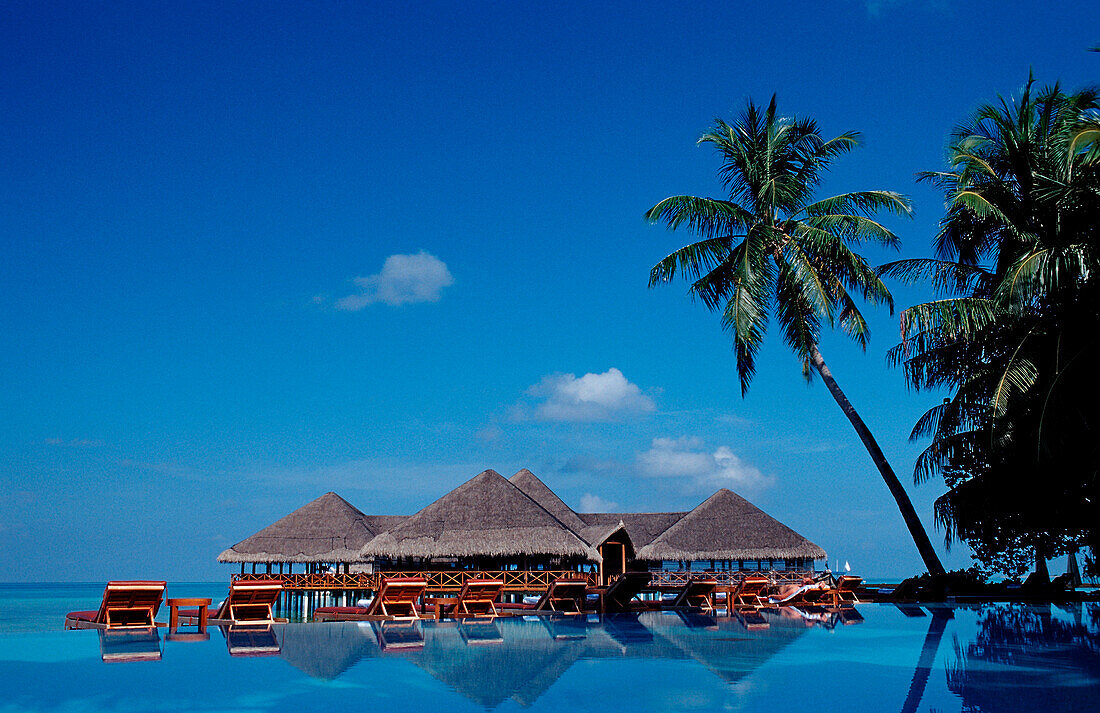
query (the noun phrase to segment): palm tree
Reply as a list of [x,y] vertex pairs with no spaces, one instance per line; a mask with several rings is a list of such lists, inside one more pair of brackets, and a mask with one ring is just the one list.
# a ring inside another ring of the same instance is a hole
[[821,325],[839,326],[864,349],[870,332],[855,300],[859,297],[873,305],[893,305],[889,290],[855,248],[865,241],[891,247],[897,247],[899,238],[872,217],[880,211],[910,216],[910,202],[905,196],[889,191],[859,191],[813,201],[813,193],[832,160],[857,146],[859,135],[852,131],[824,141],[814,120],[777,116],[775,96],[763,112],[751,101],[733,126],[719,119],[697,142],[713,146],[723,161],[718,173],[730,197],[724,199],[683,196],[668,197],[645,213],[650,222],[664,222],[670,230],[685,227],[702,239],[673,252],[650,270],[650,287],[671,281],[678,271],[691,281],[689,293],[713,311],[721,311],[723,327],[732,335],[743,397],[755,372],[755,360],[772,314],[781,327],[786,344],[802,362],[803,375],[809,380],[812,366],[855,429],[894,498],[930,574],[941,574],[944,570],[905,491],[868,428],[835,381],[818,348]]
[[[956,128],[949,147],[951,170],[921,174],[944,192],[947,208],[936,242],[936,259],[901,260],[882,267],[880,273],[911,281],[929,279],[945,298],[911,307],[902,313],[902,343],[890,353],[914,388],[951,388],[953,396],[928,411],[913,428],[912,439],[931,436],[931,443],[918,459],[914,476],[920,481],[941,473],[951,490],[937,502],[937,519],[953,534],[1002,550],[1014,540],[1036,548],[1040,565],[1053,542],[1071,543],[1073,529],[1095,518],[1087,483],[1096,481],[1095,406],[1086,398],[1092,378],[1090,357],[1100,345],[1095,328],[1100,314],[1100,93],[1096,88],[1067,95],[1057,85],[1038,91],[1031,77],[1018,97],[979,107],[970,120]],[[1037,473],[1044,473],[1042,489],[1032,487]]]

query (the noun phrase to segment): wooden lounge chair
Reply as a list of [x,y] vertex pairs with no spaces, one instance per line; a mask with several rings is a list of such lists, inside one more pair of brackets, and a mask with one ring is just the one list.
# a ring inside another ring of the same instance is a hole
[[513,609],[535,612],[556,612],[579,613],[584,612],[587,608],[587,601],[588,583],[586,579],[570,578],[560,578],[551,582],[548,588],[534,604],[507,603],[500,605],[503,610]]
[[[282,583],[276,580],[259,580],[255,581],[236,581],[231,583],[228,595],[217,609],[209,608],[207,623],[217,625],[229,625],[239,623],[270,623],[287,620],[274,618],[273,607],[283,590]],[[179,610],[179,618],[184,623],[193,623],[199,620],[199,609]]]
[[747,576],[742,579],[737,588],[729,597],[727,603],[733,611],[742,610],[757,610],[765,604],[763,596],[770,584],[769,578],[761,576]]
[[618,613],[628,611],[638,606],[632,602],[637,595],[649,585],[651,578],[650,572],[624,572],[613,579],[611,583],[601,592],[600,603],[602,613]]
[[492,579],[469,579],[463,585],[457,597],[449,598],[435,598],[434,603],[436,618],[441,618],[446,615],[454,617],[471,616],[500,616],[496,604],[505,585],[504,580]]
[[822,587],[819,582],[814,584],[802,586],[784,596],[772,596],[767,598],[767,606],[774,607],[803,606],[815,606],[832,602],[834,589],[827,587]]
[[714,578],[691,576],[683,586],[672,603],[672,608],[686,608],[697,609],[706,614],[713,613],[714,608],[713,596],[718,583]]
[[89,629],[147,628],[162,625],[155,622],[154,618],[161,604],[166,586],[165,581],[112,581],[107,583],[99,610],[69,612],[66,616],[65,629]]
[[861,577],[849,575],[842,575],[837,581],[835,588],[835,598],[838,605],[844,603],[855,604],[860,603],[856,593],[863,581]]
[[383,580],[375,597],[367,607],[320,607],[314,610],[313,621],[379,621],[397,619],[418,619],[417,604],[426,589],[427,583],[423,578],[389,578]]

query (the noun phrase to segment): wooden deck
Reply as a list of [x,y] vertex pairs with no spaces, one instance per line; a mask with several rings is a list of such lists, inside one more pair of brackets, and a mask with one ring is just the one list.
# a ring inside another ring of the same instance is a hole
[[[583,573],[567,570],[512,570],[492,571],[470,570],[428,570],[424,571],[392,571],[369,573],[296,574],[260,573],[232,574],[232,581],[274,580],[282,582],[285,590],[302,592],[319,591],[376,591],[383,578],[402,577],[413,577],[426,579],[428,592],[458,592],[467,579],[499,579],[505,582],[504,591],[514,593],[535,593],[547,590],[553,580],[564,578],[584,578],[593,588],[598,584],[596,572]],[[777,584],[798,583],[809,572],[791,570],[779,572],[731,571],[725,572],[660,571],[651,573],[651,586],[655,588],[683,585],[691,576],[705,576],[715,578],[721,586],[736,586],[745,576],[764,574],[774,579]]]

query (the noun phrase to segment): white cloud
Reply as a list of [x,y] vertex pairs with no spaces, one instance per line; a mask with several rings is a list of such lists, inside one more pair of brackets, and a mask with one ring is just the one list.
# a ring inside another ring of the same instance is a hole
[[527,389],[526,394],[538,400],[532,409],[517,407],[516,413],[521,419],[529,414],[536,420],[555,421],[602,421],[615,420],[626,416],[646,414],[655,410],[655,402],[635,384],[629,381],[618,368],[611,368],[602,374],[588,373],[579,378],[573,374],[557,374],[544,377],[539,383]]
[[393,306],[425,302],[437,302],[441,297],[442,289],[453,284],[454,279],[444,262],[429,253],[423,251],[409,255],[395,254],[386,258],[381,271],[373,275],[355,278],[355,283],[362,289],[359,293],[348,295],[335,301],[336,309],[348,311],[357,311],[378,302]]
[[607,500],[599,496],[589,493],[585,493],[580,499],[580,512],[584,513],[605,512],[614,512],[618,507],[618,503]]
[[55,446],[61,446],[75,448],[97,448],[104,445],[104,441],[99,439],[79,438],[67,439],[55,437],[46,438],[44,442],[48,445]]
[[686,436],[678,438],[654,438],[648,451],[637,454],[638,471],[644,476],[656,478],[684,478],[699,488],[727,487],[740,493],[757,492],[773,485],[775,481],[774,477],[765,475],[757,468],[738,457],[729,446],[722,445],[711,451],[705,448],[704,442],[700,438]]

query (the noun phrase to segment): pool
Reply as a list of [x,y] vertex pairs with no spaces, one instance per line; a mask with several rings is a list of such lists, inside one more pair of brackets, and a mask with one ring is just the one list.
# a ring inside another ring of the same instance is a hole
[[205,637],[161,630],[131,634],[59,630],[64,612],[50,622],[50,630],[12,627],[11,596],[1,599],[0,656],[1,712],[32,711],[439,711],[672,711],[695,710],[793,711],[1091,711],[1100,699],[1100,609],[1096,605],[1044,607],[1013,605],[897,607],[865,604],[843,616],[787,609],[750,620],[655,612],[619,616],[521,617],[453,622],[284,624],[271,627],[210,628]]

